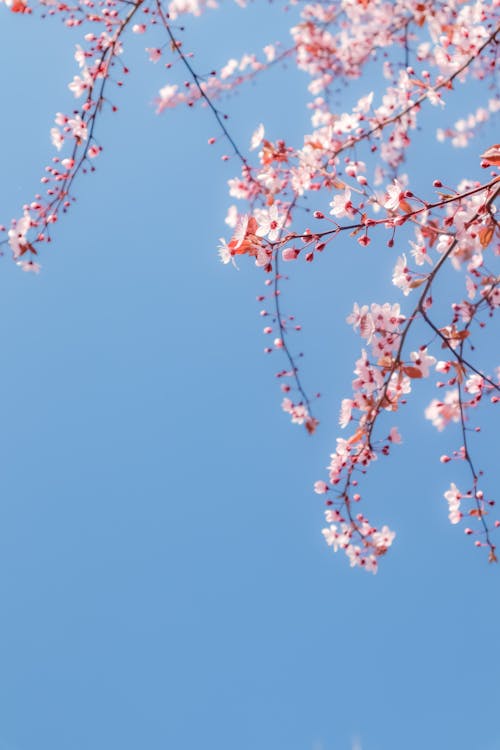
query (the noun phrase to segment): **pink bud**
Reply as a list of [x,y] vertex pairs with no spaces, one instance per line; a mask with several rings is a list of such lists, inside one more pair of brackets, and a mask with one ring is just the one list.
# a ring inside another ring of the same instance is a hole
[[291,261],[295,260],[298,256],[300,251],[295,248],[292,248],[288,247],[282,250],[282,257],[284,261]]

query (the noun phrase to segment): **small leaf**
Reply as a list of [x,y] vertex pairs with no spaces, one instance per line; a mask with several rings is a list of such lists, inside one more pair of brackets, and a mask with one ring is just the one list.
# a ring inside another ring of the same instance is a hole
[[409,287],[410,289],[414,289],[417,288],[427,281],[427,277],[424,278],[416,279],[415,279],[410,282]]
[[377,361],[377,365],[387,370],[391,368],[392,367],[394,363],[394,359],[388,355],[384,355]]
[[490,226],[484,228],[480,230],[479,235],[480,244],[483,249],[488,247],[493,237],[494,233],[494,228],[491,224]]
[[404,366],[403,368],[403,372],[409,377],[414,379],[418,379],[423,377],[422,371],[418,368],[413,366]]
[[360,441],[365,432],[363,428],[359,428],[347,441],[348,444],[351,445]]
[[488,165],[493,166],[500,166],[500,144],[495,144],[487,149],[480,157],[484,161],[488,162]]
[[466,373],[465,369],[461,362],[457,361],[452,361],[451,363],[454,368],[455,368],[456,372],[457,381],[461,384],[464,380]]

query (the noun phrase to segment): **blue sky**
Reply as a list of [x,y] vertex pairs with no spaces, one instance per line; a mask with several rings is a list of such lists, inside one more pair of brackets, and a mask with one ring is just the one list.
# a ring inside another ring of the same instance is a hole
[[[228,203],[226,181],[238,169],[219,160],[223,148],[206,146],[216,128],[205,111],[177,111],[157,117],[151,102],[167,74],[146,62],[144,37],[132,37],[128,49],[131,77],[116,99],[120,111],[101,120],[100,139],[105,147],[96,174],[79,180],[77,203],[42,256],[43,272],[37,277],[21,273],[7,257],[1,259],[0,538],[0,750],[199,750],[349,750],[358,739],[364,750],[498,749],[498,572],[448,520],[443,492],[455,475],[437,459],[459,443],[457,434],[437,434],[421,413],[434,394],[423,387],[400,422],[405,442],[387,462],[378,461],[364,487],[368,514],[396,528],[398,539],[376,578],[348,568],[345,559],[331,554],[321,539],[322,506],[311,485],[322,476],[335,440],[339,399],[347,395],[360,342],[343,322],[355,302],[403,300],[389,282],[395,256],[341,245],[317,264],[300,266],[283,293],[287,306],[302,322],[303,375],[311,391],[321,390],[321,428],[313,438],[287,423],[274,373],[282,363],[261,353],[265,344],[255,296],[263,291],[262,274],[243,260],[240,272],[220,265],[215,250]],[[52,151],[48,135],[55,112],[72,106],[67,84],[74,74],[73,49],[80,36],[57,22],[18,17],[3,11],[0,26],[0,72],[4,114],[0,123],[0,204],[5,224],[32,195]],[[284,132],[297,139],[307,122],[305,80],[276,71],[227,102],[231,125],[243,145],[262,120],[274,138]],[[186,22],[189,43],[207,67],[286,35],[286,24],[278,7],[231,9]],[[444,149],[446,177],[456,181],[468,166],[477,177],[477,153],[496,139],[488,128],[470,156]],[[481,450],[491,492],[499,485],[493,469],[498,456],[493,423],[486,418]],[[436,152],[419,136],[431,163]]]

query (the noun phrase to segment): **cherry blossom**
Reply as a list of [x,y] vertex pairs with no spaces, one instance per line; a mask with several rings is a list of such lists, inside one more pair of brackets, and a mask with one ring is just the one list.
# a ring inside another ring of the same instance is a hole
[[404,192],[401,185],[399,183],[395,178],[392,185],[388,186],[387,191],[388,197],[383,206],[389,211],[395,212],[399,209],[400,204],[404,197]]
[[398,260],[394,268],[392,280],[394,285],[401,289],[406,297],[411,292],[412,286],[412,276],[408,269],[406,255],[403,254]]
[[412,361],[415,368],[418,369],[422,377],[428,377],[430,373],[430,369],[436,362],[436,357],[427,355],[427,347],[422,347],[416,352],[411,352],[410,357]]
[[351,217],[356,214],[351,201],[351,190],[347,187],[343,194],[336,195],[330,203],[331,209],[329,213],[337,218],[347,217]]
[[460,403],[458,389],[454,389],[447,392],[443,400],[433,399],[425,411],[425,415],[440,432],[452,421],[456,423],[460,420]]
[[285,221],[286,216],[280,216],[276,205],[275,204],[268,210],[257,210],[257,216],[258,228],[255,233],[259,237],[266,237],[270,242],[274,242],[279,238],[281,230]]
[[252,136],[250,148],[252,151],[258,148],[262,142],[265,132],[264,125],[260,124],[254,132]]
[[448,503],[449,513],[449,519],[452,524],[458,524],[463,516],[463,515],[460,511],[460,502],[462,498],[462,495],[454,483],[451,483],[449,490],[444,493],[444,496]]
[[8,232],[8,242],[15,258],[16,258],[23,254],[27,247],[27,234],[31,226],[31,218],[29,213],[25,211],[24,216],[16,221],[13,222],[13,227]]

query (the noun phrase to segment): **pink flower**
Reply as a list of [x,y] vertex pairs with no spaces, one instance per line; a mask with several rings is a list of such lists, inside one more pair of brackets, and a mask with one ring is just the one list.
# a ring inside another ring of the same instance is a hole
[[459,422],[461,413],[460,408],[458,389],[454,389],[447,392],[443,402],[434,398],[425,411],[425,417],[431,421],[433,425],[440,431],[444,429],[450,421]]
[[14,227],[8,231],[8,241],[13,253],[15,259],[18,257],[25,251],[27,242],[26,235],[31,225],[31,218],[27,211],[24,216],[15,222]]
[[365,559],[365,563],[364,567],[366,571],[371,572],[374,574],[378,573],[377,572],[378,566],[377,558],[373,555],[371,555],[366,558]]
[[27,272],[32,272],[38,274],[41,269],[41,265],[33,261],[18,261],[17,264],[21,269],[22,271]]
[[449,513],[449,519],[452,524],[457,524],[463,516],[460,510],[460,503],[462,495],[454,483],[451,483],[449,490],[444,493],[444,496],[448,503]]
[[238,214],[237,208],[233,203],[228,209],[227,215],[225,221],[228,226],[233,229],[237,226]]
[[179,100],[178,90],[178,86],[175,84],[171,85],[167,85],[159,90],[159,97],[156,101],[157,105],[156,113],[161,113],[164,109],[176,106]]
[[57,127],[53,127],[50,132],[52,143],[59,152],[64,144],[64,137],[60,131]]
[[412,279],[411,275],[407,266],[407,260],[404,254],[398,258],[396,265],[395,265],[392,278],[393,284],[402,290],[406,297],[411,292],[411,286],[410,286]]
[[282,402],[282,410],[290,414],[292,423],[300,424],[301,425],[305,423],[307,428],[308,423],[311,424],[311,418],[306,407],[302,404],[295,404],[288,398],[284,398]]
[[87,139],[87,125],[80,115],[76,115],[75,117],[68,120],[67,125],[71,133],[75,139],[79,141]]
[[76,98],[78,98],[86,91],[91,88],[93,81],[91,75],[86,67],[83,71],[83,77],[78,76],[74,76],[73,80],[68,86]]
[[389,434],[388,438],[392,443],[396,444],[400,444],[402,441],[402,439],[397,427],[392,427]]
[[353,312],[346,318],[346,322],[350,325],[353,325],[354,329],[358,327],[366,316],[368,312],[368,306],[359,307],[358,303],[354,303]]
[[282,252],[282,256],[283,260],[287,262],[295,260],[298,256],[299,254],[299,250],[295,248],[291,247],[286,247],[288,248],[284,248]]
[[314,491],[318,494],[325,494],[328,490],[328,485],[323,481],[320,480],[315,482],[314,487]]
[[337,527],[334,523],[327,528],[321,530],[327,545],[332,547],[335,552],[337,551],[340,545],[339,542],[339,535],[337,532]]
[[266,57],[267,62],[271,62],[274,61],[276,55],[275,46],[271,44],[269,44],[263,48],[264,53]]
[[259,147],[264,137],[265,132],[264,125],[260,124],[253,134],[251,140],[250,150],[254,150]]
[[234,264],[234,259],[230,248],[227,244],[224,238],[220,238],[220,243],[221,243],[218,247],[218,252],[220,261],[224,264],[229,264],[227,263],[233,262]]
[[404,198],[404,192],[401,185],[399,184],[398,180],[395,179],[392,186],[391,184],[387,189],[388,197],[383,206],[389,211],[395,212],[399,209],[400,201]]
[[411,249],[411,253],[414,258],[417,265],[421,266],[426,262],[432,265],[432,260],[427,253],[426,248],[424,244],[418,244],[410,240]]
[[158,62],[161,58],[161,49],[157,48],[146,48],[146,52],[148,53],[149,59],[150,61],[154,63]]
[[395,532],[391,531],[388,526],[383,526],[380,532],[375,532],[372,537],[372,539],[377,551],[377,554],[381,554],[385,553],[392,544],[395,537]]
[[419,369],[423,377],[429,377],[429,368],[435,365],[436,361],[435,357],[427,355],[427,347],[421,347],[418,352],[411,352],[410,357],[413,362],[415,367]]
[[341,428],[345,428],[350,421],[351,420],[352,410],[354,403],[351,399],[343,399],[342,401],[339,419],[339,423]]
[[477,394],[481,393],[484,385],[484,379],[478,374],[473,373],[467,380],[465,384],[465,387],[468,393],[473,394]]
[[338,218],[347,217],[352,217],[356,214],[351,201],[351,190],[347,187],[344,192],[344,193],[336,195],[330,203],[331,210],[330,213]]
[[256,211],[256,216],[258,224],[258,228],[255,234],[259,237],[263,237],[267,236],[269,242],[273,242],[277,241],[285,220],[284,216],[280,217],[276,206],[274,203],[269,210],[262,209]]
[[358,104],[354,107],[354,111],[364,114],[368,113],[372,104],[374,94],[373,90],[372,92],[358,100]]

